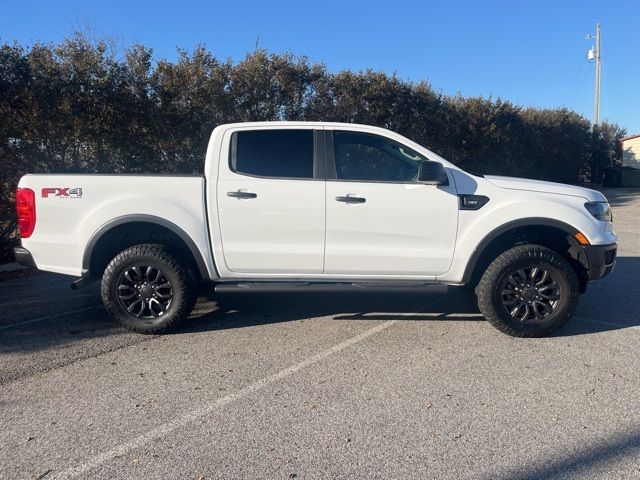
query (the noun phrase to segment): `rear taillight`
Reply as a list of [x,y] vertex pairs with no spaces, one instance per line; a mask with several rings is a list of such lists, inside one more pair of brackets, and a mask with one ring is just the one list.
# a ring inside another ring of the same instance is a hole
[[28,188],[18,188],[16,192],[16,207],[20,234],[22,238],[29,238],[34,231],[36,219],[35,195],[34,191]]

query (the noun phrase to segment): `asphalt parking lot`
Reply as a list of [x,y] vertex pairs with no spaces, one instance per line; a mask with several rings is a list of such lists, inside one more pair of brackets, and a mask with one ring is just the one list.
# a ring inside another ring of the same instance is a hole
[[97,285],[71,292],[68,278],[46,273],[0,282],[0,479],[139,478],[196,479],[225,478],[457,478],[490,479],[541,478],[640,478],[640,228],[640,192],[606,192],[614,206],[614,223],[620,238],[619,261],[612,275],[590,286],[572,323],[550,339],[514,339],[497,332],[481,317],[470,294],[441,286],[427,292],[247,295],[200,301],[191,320],[175,333],[161,337],[130,334],[114,325],[100,306]]

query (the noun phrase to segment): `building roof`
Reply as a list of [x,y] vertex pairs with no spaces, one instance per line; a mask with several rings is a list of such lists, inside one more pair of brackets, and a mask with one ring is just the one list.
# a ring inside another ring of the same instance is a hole
[[633,139],[640,137],[640,134],[634,134],[636,135],[632,135],[625,137],[621,138],[620,140],[621,142]]

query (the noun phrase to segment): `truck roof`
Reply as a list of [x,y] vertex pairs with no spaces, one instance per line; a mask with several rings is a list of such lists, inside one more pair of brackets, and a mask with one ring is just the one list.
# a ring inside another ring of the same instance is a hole
[[215,128],[226,127],[249,127],[272,126],[286,126],[290,127],[301,126],[315,126],[319,127],[328,126],[342,128],[348,128],[359,127],[384,131],[390,131],[387,129],[370,125],[353,123],[337,122],[305,121],[258,121],[256,122],[238,122],[220,125]]
[[337,122],[309,121],[259,121],[257,122],[239,122],[219,125],[213,131],[212,138],[217,130],[225,130],[229,128],[276,127],[280,126],[285,127],[318,127],[316,128],[329,127],[332,129],[355,129],[373,133],[377,133],[409,145],[419,151],[428,152],[428,156],[443,163],[451,168],[459,168],[422,145],[389,129],[370,125],[353,123]]

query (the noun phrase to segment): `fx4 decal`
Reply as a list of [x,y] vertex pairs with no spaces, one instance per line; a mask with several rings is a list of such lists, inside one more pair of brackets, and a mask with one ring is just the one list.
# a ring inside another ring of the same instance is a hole
[[82,188],[74,187],[76,188],[66,187],[46,187],[41,189],[41,193],[43,198],[47,198],[51,196],[65,198],[81,198],[83,193]]

